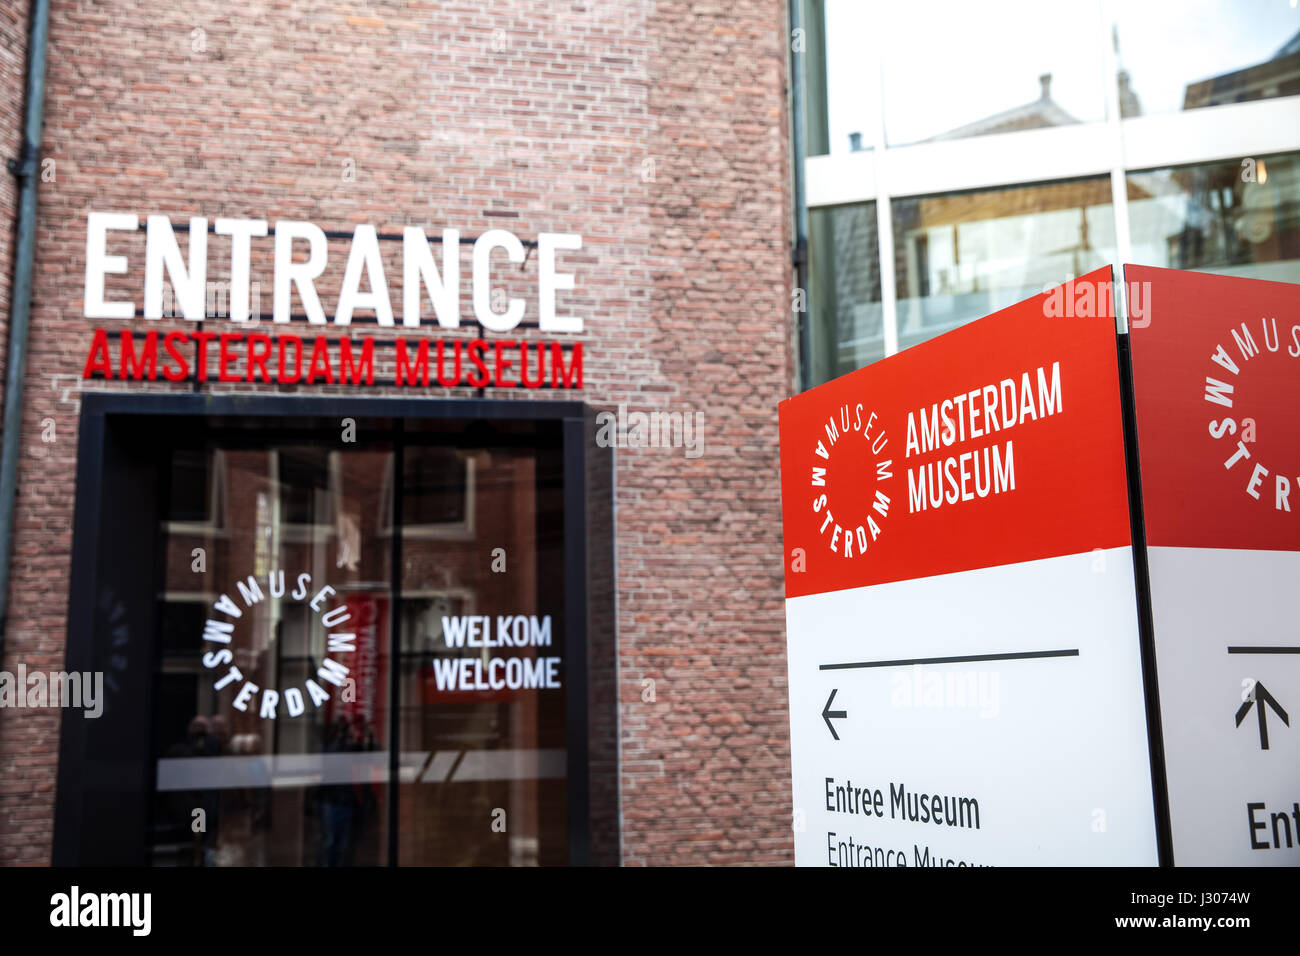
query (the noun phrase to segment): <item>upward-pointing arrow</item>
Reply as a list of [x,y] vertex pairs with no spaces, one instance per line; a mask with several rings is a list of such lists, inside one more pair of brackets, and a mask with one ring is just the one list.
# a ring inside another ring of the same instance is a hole
[[1271,706],[1284,723],[1289,727],[1289,718],[1286,712],[1277,701],[1266,689],[1262,683],[1255,681],[1254,690],[1250,698],[1242,704],[1236,714],[1236,726],[1240,727],[1252,705],[1256,705],[1261,749],[1265,750],[1269,749],[1265,710],[1266,706]]

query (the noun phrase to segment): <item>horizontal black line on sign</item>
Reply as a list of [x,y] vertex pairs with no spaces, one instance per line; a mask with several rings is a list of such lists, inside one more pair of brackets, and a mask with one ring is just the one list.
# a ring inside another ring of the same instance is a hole
[[1300,654],[1300,646],[1229,646],[1226,650],[1231,654]]
[[[353,232],[333,230],[322,230],[327,239],[353,239]],[[376,233],[377,239],[383,241],[403,241],[403,233]],[[172,229],[177,232],[190,232],[189,222],[176,222],[172,224]],[[432,243],[442,243],[441,233],[429,236],[426,229],[426,239]],[[519,239],[520,244],[526,247],[537,247],[538,240]],[[478,236],[459,236],[460,241],[466,243],[477,242]],[[215,219],[209,222],[206,232],[215,235]],[[143,221],[137,227],[137,231],[147,231],[147,221]],[[268,226],[268,236],[275,236],[275,230],[273,226]],[[265,238],[260,235],[252,238]]]
[[821,664],[819,670],[832,670],[936,664],[1067,657],[1079,657],[1078,648],[1043,651],[1017,652],[998,654],[974,655],[907,659],[829,664]]

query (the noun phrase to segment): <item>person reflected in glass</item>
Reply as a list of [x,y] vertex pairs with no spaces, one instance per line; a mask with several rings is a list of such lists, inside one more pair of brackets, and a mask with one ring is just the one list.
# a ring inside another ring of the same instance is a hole
[[[220,817],[220,808],[216,792],[209,790],[186,792],[177,792],[170,801],[169,814],[193,834],[193,862],[194,866],[215,866],[216,862]],[[221,753],[219,740],[212,732],[212,720],[200,714],[193,717],[187,726],[186,736],[167,750],[167,758],[185,758],[217,756]],[[202,811],[201,816],[194,815],[196,810]],[[199,821],[202,825],[195,829]]]
[[[322,838],[320,865],[328,867],[347,866],[356,806],[356,796],[351,784],[326,784],[320,788]],[[338,716],[327,726],[324,753],[346,753],[358,749],[353,742],[353,735],[346,718]]]

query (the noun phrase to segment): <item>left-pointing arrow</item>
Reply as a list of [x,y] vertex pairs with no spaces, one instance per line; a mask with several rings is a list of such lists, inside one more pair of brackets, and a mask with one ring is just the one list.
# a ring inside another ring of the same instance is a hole
[[831,718],[845,718],[847,715],[846,711],[840,710],[832,711],[830,708],[836,696],[837,689],[833,689],[821,714],[821,715],[836,742],[840,739],[834,727],[831,722]]

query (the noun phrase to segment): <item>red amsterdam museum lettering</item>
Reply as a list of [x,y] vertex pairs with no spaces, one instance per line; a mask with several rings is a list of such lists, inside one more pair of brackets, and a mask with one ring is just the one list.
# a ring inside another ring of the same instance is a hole
[[[558,271],[557,253],[582,249],[581,235],[542,232],[537,239],[537,327],[544,337],[539,340],[496,338],[359,338],[238,331],[94,331],[82,377],[139,381],[182,380],[284,384],[374,385],[378,348],[391,349],[382,363],[396,386],[582,389],[583,344],[544,336],[582,333],[583,318],[557,313],[557,293],[575,289],[575,275]],[[208,319],[208,219],[190,218],[185,256],[169,217],[146,216],[142,310],[131,300],[107,297],[106,276],[129,273],[128,256],[109,253],[110,233],[133,234],[141,229],[138,215],[94,212],[88,215],[84,315],[92,319],[164,318],[164,280],[169,281],[177,317],[196,322]],[[328,261],[328,236],[310,222],[278,221],[272,230],[264,220],[218,218],[210,229],[220,242],[229,242],[229,270],[220,280],[228,290],[228,320],[238,329],[263,318],[253,314],[252,243],[272,244],[273,328],[298,320],[317,327],[329,325],[316,285]],[[426,304],[439,330],[461,328],[461,243],[458,229],[444,229],[434,244],[420,227],[402,230],[401,327],[414,331],[421,327]],[[334,327],[348,327],[357,311],[372,313],[377,327],[397,326],[375,227],[361,223],[353,232],[332,320]],[[508,333],[521,326],[527,307],[524,299],[510,297],[490,283],[494,254],[523,267],[528,257],[523,242],[506,229],[490,229],[472,241],[470,273],[474,321],[489,333]],[[296,262],[294,253],[306,250],[307,259]],[[124,244],[127,235],[116,235],[111,241]]]

